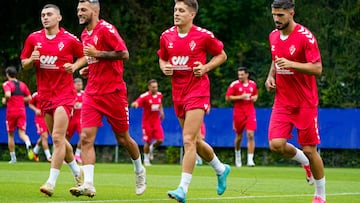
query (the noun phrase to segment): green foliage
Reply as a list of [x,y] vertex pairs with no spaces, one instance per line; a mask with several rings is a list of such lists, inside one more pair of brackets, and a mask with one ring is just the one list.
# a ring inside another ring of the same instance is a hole
[[[195,24],[211,31],[224,43],[228,59],[222,66],[208,74],[211,81],[212,105],[216,107],[228,107],[232,104],[225,102],[224,98],[227,87],[232,81],[237,79],[236,68],[241,65],[250,68],[252,79],[257,82],[260,93],[256,106],[261,107],[271,107],[273,99],[273,93],[266,92],[264,85],[270,64],[270,53],[268,45],[268,35],[274,28],[270,7],[271,2],[266,0],[241,1],[237,0],[201,0],[199,12],[195,19]],[[323,67],[323,75],[318,79],[320,107],[360,107],[359,75],[360,53],[360,5],[359,1],[349,0],[332,1],[326,0],[313,1],[309,0],[296,1],[296,9],[295,20],[309,28],[317,38],[322,55]],[[133,101],[140,93],[146,90],[146,81],[152,78],[158,79],[160,91],[164,93],[164,106],[172,106],[170,78],[163,75],[158,66],[158,57],[156,53],[159,46],[159,37],[162,32],[173,25],[173,1],[153,0],[126,0],[122,1],[108,0],[101,0],[101,17],[115,25],[126,42],[130,53],[130,60],[125,63],[124,79],[127,83],[129,102]],[[26,36],[33,31],[41,29],[40,16],[41,9],[47,2],[43,0],[27,1],[21,0],[4,1],[1,10],[2,15],[6,17],[7,22],[3,26],[0,37],[0,66],[1,70],[10,65],[20,66],[19,56]],[[59,5],[62,11],[63,18],[61,25],[71,32],[79,36],[83,28],[79,26],[76,14],[77,2],[62,0],[55,0],[51,2]],[[34,70],[30,71],[21,71],[19,78],[25,81],[33,93],[36,89]]]

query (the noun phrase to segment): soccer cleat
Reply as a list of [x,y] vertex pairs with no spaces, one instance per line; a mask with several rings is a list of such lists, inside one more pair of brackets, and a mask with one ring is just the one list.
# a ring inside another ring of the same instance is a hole
[[150,166],[153,165],[149,162],[151,161],[144,161],[144,166]]
[[182,187],[179,187],[175,190],[169,191],[167,193],[169,198],[177,200],[180,203],[185,203],[186,201],[186,194],[183,189]]
[[306,179],[309,185],[313,185],[315,181],[314,177],[313,176],[309,165],[304,165],[303,167],[306,173]]
[[40,187],[40,192],[41,192],[47,195],[48,196],[52,196],[54,192],[54,188],[55,186],[47,182],[45,184]]
[[144,193],[146,189],[146,170],[147,169],[143,168],[143,171],[139,173],[135,173],[136,177],[136,195],[140,195]]
[[217,176],[218,181],[217,190],[217,194],[219,195],[221,195],[225,192],[226,188],[226,183],[227,177],[229,174],[231,170],[229,165],[225,164],[224,163],[225,169],[225,170],[222,174],[218,175]]
[[39,158],[37,154],[35,152],[33,155],[33,158],[35,162],[39,162]]
[[247,166],[250,167],[255,167],[255,165],[254,161],[250,160],[252,161],[248,161]]
[[82,168],[80,166],[80,173],[79,175],[74,177],[75,182],[76,186],[80,186],[83,185],[84,181],[84,173]]
[[315,196],[313,199],[312,203],[326,203],[326,200],[321,198],[320,196]]
[[27,153],[29,160],[33,160],[34,158],[34,154],[31,148],[29,148]]
[[96,190],[93,184],[88,183],[84,183],[83,185],[75,187],[70,188],[70,190],[69,190],[72,195],[77,197],[80,196],[87,196],[92,198],[93,197],[96,195]]
[[12,159],[7,163],[11,164],[15,164],[17,161],[16,160],[12,160]]
[[79,155],[75,155],[74,157],[77,162],[77,163],[82,164],[82,160],[80,156]]

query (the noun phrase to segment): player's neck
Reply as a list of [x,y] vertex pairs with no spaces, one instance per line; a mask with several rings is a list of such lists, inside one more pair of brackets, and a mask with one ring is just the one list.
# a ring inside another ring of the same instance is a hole
[[99,20],[97,17],[96,19],[92,20],[86,27],[87,30],[89,31],[94,29],[97,24],[98,24]]
[[179,25],[177,26],[177,30],[179,34],[187,34],[191,29],[193,25],[192,23],[188,23],[190,24],[183,25]]
[[60,28],[58,27],[52,27],[54,28],[49,28],[45,29],[46,33],[45,31],[46,35],[55,35],[60,32]]
[[291,21],[288,26],[288,27],[280,31],[281,33],[281,35],[286,36],[290,34],[295,28],[296,26],[296,22],[292,21]]

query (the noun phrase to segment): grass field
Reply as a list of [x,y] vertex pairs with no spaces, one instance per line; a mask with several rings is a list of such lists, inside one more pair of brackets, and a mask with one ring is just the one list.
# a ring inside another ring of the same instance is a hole
[[[94,198],[71,196],[68,190],[74,183],[71,173],[67,166],[63,165],[62,170],[57,182],[54,195],[50,197],[45,196],[39,192],[39,187],[46,181],[49,171],[49,164],[26,162],[11,165],[6,162],[0,162],[0,203],[11,202],[147,202],[176,202],[167,198],[166,191],[177,188],[180,178],[181,169],[180,165],[154,165],[147,168],[147,191],[141,196],[135,196],[135,178],[133,172],[133,166],[129,164],[95,164],[95,184],[97,193]],[[196,167],[187,197],[187,202],[219,202],[228,203],[232,202],[251,203],[259,202],[270,203],[307,203],[311,202],[315,186],[310,186],[306,183],[303,170],[299,167],[258,167],[250,168],[246,167],[238,168],[233,167],[228,179],[227,191],[221,196],[216,195],[216,178],[212,169],[205,165]],[[360,169],[338,168],[326,168],[326,175],[327,181],[326,186],[328,203],[351,203],[360,202]]]

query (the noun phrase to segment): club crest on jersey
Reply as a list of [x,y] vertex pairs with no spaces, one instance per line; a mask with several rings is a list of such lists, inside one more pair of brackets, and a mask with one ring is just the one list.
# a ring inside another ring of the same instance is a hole
[[295,45],[291,45],[289,49],[291,55],[293,55],[296,50],[296,49]]
[[60,51],[64,48],[64,43],[62,42],[61,41],[58,45],[59,52]]
[[196,46],[196,44],[194,40],[192,40],[189,44],[189,46],[191,50],[192,52]]
[[42,43],[41,42],[37,42],[36,46],[34,47],[38,48],[42,48]]

